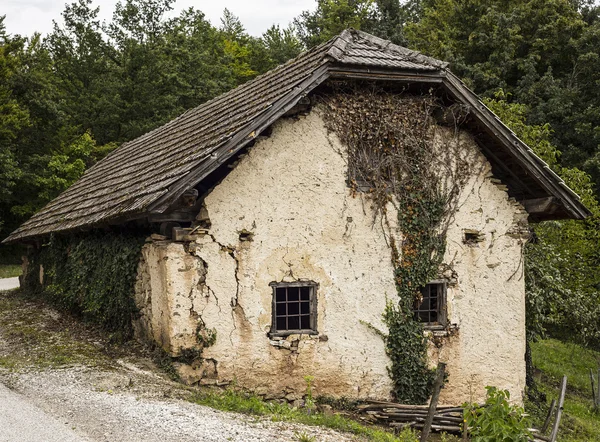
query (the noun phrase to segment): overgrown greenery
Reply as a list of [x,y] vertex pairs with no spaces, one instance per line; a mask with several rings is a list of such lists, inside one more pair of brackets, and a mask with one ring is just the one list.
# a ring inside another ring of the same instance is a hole
[[468,175],[468,162],[455,146],[459,145],[448,128],[452,142],[437,143],[434,139],[434,121],[431,115],[438,104],[433,96],[412,96],[357,87],[325,98],[327,125],[348,148],[350,182],[357,193],[359,187],[368,186],[367,196],[377,217],[381,217],[388,231],[392,231],[388,216],[394,216],[402,235],[401,243],[397,245],[393,234],[389,235],[391,254],[399,300],[389,300],[383,317],[389,331],[385,337],[387,353],[391,361],[389,372],[394,384],[394,396],[403,403],[425,403],[429,396],[434,374],[427,365],[427,342],[421,323],[413,317],[413,306],[421,297],[420,288],[438,276],[445,250],[445,236],[447,225],[456,207],[460,190]]
[[339,414],[326,414],[312,411],[309,413],[307,409],[293,407],[285,403],[265,401],[259,396],[232,388],[222,391],[211,391],[205,390],[198,393],[192,398],[193,402],[221,410],[270,417],[272,421],[296,422],[308,425],[322,426],[358,435],[375,442],[414,442],[418,440],[412,429],[406,429],[397,435],[382,429],[370,428]]
[[0,265],[0,278],[7,278],[16,277],[20,275],[21,275],[22,271],[21,266],[19,265]]
[[[0,321],[3,346],[0,352],[0,369],[15,371],[34,368],[52,368],[83,364],[89,366],[110,366],[111,359],[106,350],[114,350],[104,339],[104,335],[68,314],[59,314],[40,298],[22,289],[0,292]],[[122,354],[132,351],[124,350]]]
[[[477,93],[498,104],[494,110],[582,196],[595,215],[584,223],[563,221],[535,226],[538,242],[527,247],[529,328],[535,336],[545,331],[594,346],[599,345],[598,307],[600,303],[600,216],[592,201],[600,192],[600,30],[600,6],[590,0],[316,0],[314,10],[303,12],[290,27],[271,26],[261,37],[250,36],[232,12],[225,10],[220,24],[211,24],[200,10],[189,9],[169,17],[174,0],[121,0],[112,19],[103,24],[93,0],[78,0],[66,5],[61,22],[47,36],[8,35],[3,24],[12,17],[0,18],[0,239],[67,187],[89,167],[118,145],[233,87],[352,26],[450,62],[452,68]],[[19,252],[3,246],[0,263],[17,264]]]
[[[95,231],[84,234],[64,236],[54,235],[39,249],[32,250],[29,256],[29,267],[24,279],[24,287],[29,290],[40,292],[63,307],[78,312],[95,321],[114,333],[115,339],[125,339],[132,335],[132,316],[137,312],[133,299],[133,293],[141,251],[145,238],[143,234],[127,234],[108,231]],[[40,276],[44,281],[40,285]]]
[[485,404],[482,406],[475,404],[465,404],[465,419],[467,424],[470,429],[471,440],[474,442],[527,442],[532,434],[529,430],[531,424],[525,414],[523,408],[509,403],[510,395],[507,390],[499,390],[494,387],[486,387],[487,392]]
[[526,401],[526,409],[533,417],[535,426],[539,428],[545,419],[551,400],[557,399],[559,392],[559,386],[563,375],[568,376],[567,392],[558,440],[568,442],[586,442],[598,439],[600,434],[600,417],[593,407],[589,375],[589,369],[596,370],[600,364],[600,353],[573,343],[567,343],[552,339],[538,341],[532,344],[533,362],[538,370],[538,388],[545,396],[543,403]]

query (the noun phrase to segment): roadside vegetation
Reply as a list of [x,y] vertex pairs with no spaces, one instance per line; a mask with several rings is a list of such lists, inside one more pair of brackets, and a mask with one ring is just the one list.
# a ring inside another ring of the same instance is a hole
[[5,265],[0,265],[0,279],[5,278],[10,278],[20,276],[22,272],[21,266],[19,265],[12,265],[9,264]]
[[134,353],[134,342],[121,346],[113,345],[99,327],[90,323],[82,322],[80,318],[63,312],[59,312],[39,298],[27,295],[21,289],[0,292],[0,370],[15,371],[34,368],[39,369],[63,367],[77,365],[109,367],[113,365],[113,358]]
[[600,352],[585,348],[576,344],[564,342],[554,339],[548,339],[533,343],[532,348],[533,363],[536,368],[536,384],[541,393],[546,394],[546,404],[527,403],[526,410],[533,416],[535,426],[539,428],[543,424],[551,399],[557,399],[559,392],[559,386],[563,375],[568,376],[567,393],[565,401],[563,418],[560,425],[559,440],[566,442],[585,442],[600,440],[600,412],[594,409],[591,393],[589,370],[591,369],[596,373],[600,363]]
[[306,425],[321,426],[340,431],[355,434],[363,437],[370,441],[379,442],[414,442],[418,440],[415,432],[410,429],[406,429],[396,435],[388,429],[382,429],[361,424],[349,417],[336,413],[325,413],[318,411],[317,407],[308,404],[304,407],[294,407],[289,404],[263,400],[260,396],[240,391],[232,388],[225,390],[207,390],[201,391],[192,396],[191,400],[196,403],[224,411],[229,411],[259,416],[266,416],[275,421],[285,421],[301,423]]

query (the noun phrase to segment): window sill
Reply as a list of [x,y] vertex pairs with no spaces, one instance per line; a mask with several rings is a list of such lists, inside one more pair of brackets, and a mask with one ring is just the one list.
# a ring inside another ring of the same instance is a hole
[[423,328],[425,331],[442,331],[446,329],[446,327],[445,325],[437,324],[425,324],[424,323]]
[[267,336],[271,339],[278,338],[286,338],[291,335],[319,335],[318,331],[314,330],[294,330],[290,331],[281,331],[269,332]]
[[424,325],[424,332],[435,337],[447,337],[458,331],[458,325],[453,324],[446,326],[439,325]]

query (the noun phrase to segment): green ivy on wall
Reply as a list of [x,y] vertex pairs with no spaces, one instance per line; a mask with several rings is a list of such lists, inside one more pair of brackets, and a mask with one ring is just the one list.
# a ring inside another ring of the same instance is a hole
[[[137,312],[133,297],[138,265],[146,235],[139,233],[120,233],[109,231],[96,231],[84,234],[54,235],[38,249],[32,250],[28,257],[29,265],[23,284],[27,289],[43,294],[63,307],[82,314],[105,327],[121,339],[126,339],[132,336],[132,318]],[[40,274],[43,274],[43,284],[40,284]],[[40,264],[43,269],[40,273]]]
[[445,252],[446,232],[452,215],[457,207],[459,193],[469,175],[469,165],[456,150],[460,146],[455,140],[445,140],[436,151],[434,139],[436,123],[432,115],[442,107],[432,95],[415,96],[366,87],[345,85],[323,98],[326,125],[348,148],[348,163],[349,183],[355,193],[368,188],[365,194],[371,202],[375,218],[381,216],[388,231],[392,230],[388,212],[393,207],[401,236],[399,245],[391,234],[389,240],[396,284],[399,300],[389,300],[383,317],[389,333],[384,336],[388,356],[391,362],[388,371],[394,385],[393,393],[396,400],[410,404],[425,403],[430,395],[434,373],[429,367],[427,356],[427,341],[422,324],[413,316],[413,305],[421,301],[420,289],[437,276]]

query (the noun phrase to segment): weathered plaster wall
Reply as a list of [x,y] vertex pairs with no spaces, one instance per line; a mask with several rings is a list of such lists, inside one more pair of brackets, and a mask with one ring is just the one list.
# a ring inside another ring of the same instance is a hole
[[[338,396],[387,398],[392,387],[386,369],[388,362],[382,340],[367,324],[385,331],[381,316],[387,299],[395,299],[396,295],[387,237],[380,219],[375,221],[368,201],[361,194],[353,196],[346,185],[346,151],[333,134],[328,134],[317,109],[305,117],[278,121],[271,136],[258,142],[230,174],[204,199],[212,225],[210,232],[189,245],[155,242],[146,244],[138,278],[137,300],[142,312],[137,334],[149,336],[174,354],[194,344],[197,327],[217,330],[216,344],[203,349],[204,364],[180,369],[190,382],[207,376],[211,382],[234,379],[240,384],[275,396],[287,393],[289,400],[301,396],[307,387],[303,376],[314,376],[314,393]],[[515,228],[515,203],[508,201],[506,193],[491,181],[487,165],[469,136],[460,139],[466,155],[474,156],[487,169],[470,180],[462,196],[460,208],[449,229],[446,262],[455,284],[448,291],[449,320],[458,329],[449,336],[434,339],[442,348],[431,347],[432,363],[442,359],[448,363],[449,381],[441,400],[451,403],[482,399],[485,384],[509,389],[518,398],[524,385],[524,285],[522,277],[521,239],[510,235]],[[270,281],[315,280],[318,284],[318,336],[291,336],[284,340],[270,340],[272,290]],[[485,241],[473,247],[462,243],[463,229],[475,229],[485,234]],[[452,131],[439,129],[437,141],[455,137]],[[240,241],[240,232],[252,232],[252,241]]]
[[[429,354],[433,365],[439,360],[446,362],[450,380],[442,391],[441,401],[457,404],[467,400],[484,401],[486,386],[490,385],[509,390],[512,400],[520,403],[525,385],[525,287],[523,271],[523,246],[529,234],[527,227],[527,214],[520,204],[508,198],[505,186],[492,176],[490,165],[479,151],[469,134],[462,132],[458,139],[463,151],[472,156],[473,174],[462,192],[457,211],[449,226],[444,264],[447,268],[445,275],[450,281],[447,294],[447,304],[450,332],[434,334]],[[477,231],[482,242],[467,244],[463,241],[465,230]],[[450,129],[439,128],[436,140],[437,144],[450,138]]]

